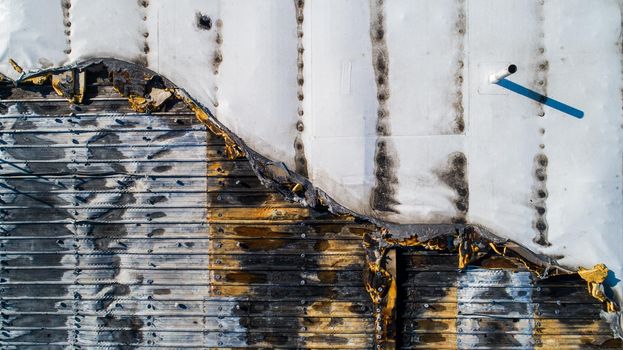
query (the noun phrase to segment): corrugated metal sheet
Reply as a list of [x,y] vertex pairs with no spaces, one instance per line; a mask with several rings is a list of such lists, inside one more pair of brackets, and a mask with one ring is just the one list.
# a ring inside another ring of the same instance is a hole
[[371,302],[362,284],[363,253],[359,238],[371,226],[353,223],[353,218],[337,217],[295,205],[262,185],[246,159],[227,160],[223,139],[207,131],[188,108],[169,105],[166,112],[148,115],[133,112],[107,82],[93,81],[88,91],[96,96],[86,105],[70,107],[64,99],[58,99],[49,86],[15,89],[8,85],[2,87],[1,147],[2,222],[0,299],[3,320],[0,336],[0,348],[44,348],[241,347],[371,347]]
[[[253,348],[374,348],[374,308],[362,281],[366,259],[361,236],[376,229],[373,225],[289,202],[280,194],[263,186],[246,158],[228,159],[224,140],[199,123],[190,109],[179,102],[166,104],[165,112],[135,113],[113,89],[106,73],[87,71],[87,104],[72,105],[56,97],[49,85],[16,87],[6,84],[0,87],[0,312],[0,348],[12,349]],[[488,258],[478,264],[507,270],[470,269],[463,273],[457,271],[457,254],[413,250],[399,250],[396,273],[398,280],[398,343],[401,348],[492,348],[504,343],[507,348],[579,348],[602,343],[621,346],[611,340],[608,325],[599,319],[600,305],[591,298],[578,278],[538,283],[522,268]]]
[[[561,277],[539,280],[523,267],[506,260],[487,259],[463,272],[456,269],[457,255],[409,248],[399,250],[397,265],[403,267],[399,270],[398,311],[400,348],[469,349],[554,349],[619,348],[623,344],[612,340],[612,332],[606,322],[600,319],[600,308],[598,303],[586,293],[586,285],[577,277]],[[482,268],[493,265],[497,266],[492,269]]]

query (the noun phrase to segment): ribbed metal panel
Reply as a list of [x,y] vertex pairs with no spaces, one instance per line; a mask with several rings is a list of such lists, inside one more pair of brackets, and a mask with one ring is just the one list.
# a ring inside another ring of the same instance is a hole
[[[261,184],[247,159],[227,160],[224,140],[207,130],[182,103],[169,105],[164,112],[150,114],[134,113],[105,79],[90,81],[88,105],[72,106],[54,96],[49,86],[16,87],[0,86],[0,348],[4,349],[289,348],[374,348],[372,304],[363,284],[364,254],[361,235],[374,229],[372,225],[293,204]],[[475,349],[576,348],[615,346],[607,324],[599,319],[600,306],[585,292],[585,284],[574,278],[538,282],[523,268],[488,258],[478,266],[459,273],[456,254],[402,248],[398,255],[398,342],[402,348]]]
[[76,108],[70,110],[66,102],[48,98],[46,89],[34,89],[28,98],[7,98],[2,103],[14,106],[1,117],[2,175],[2,256],[1,289],[3,325],[0,340],[3,348],[78,348],[82,346],[105,348],[131,348],[137,346],[177,347],[181,344],[202,346],[208,320],[217,314],[215,304],[207,299],[209,267],[206,209],[207,182],[219,180],[207,176],[208,154],[215,151],[206,143],[207,130],[186,110],[178,109],[168,113],[149,115],[131,113],[123,100],[106,93],[91,105],[98,113]]
[[3,319],[0,334],[0,347],[10,349],[37,348],[54,349],[287,347],[312,348],[368,348],[372,346],[371,303],[362,283],[363,253],[360,237],[370,227],[352,223],[352,218],[336,217],[288,202],[262,185],[246,159],[226,160],[224,140],[209,132],[182,103],[167,107],[167,111],[148,115],[133,112],[105,81],[87,87],[92,95],[88,105],[70,106],[44,85],[19,89],[3,86],[0,125],[0,175],[1,235],[0,310]]
[[505,260],[487,259],[480,264],[489,268],[474,266],[462,271],[456,270],[457,254],[433,252],[416,249],[402,249],[398,255],[399,275],[399,320],[401,348],[436,349],[562,349],[619,348],[621,343],[612,339],[612,332],[607,323],[600,318],[600,304],[586,292],[586,284],[577,276],[560,277],[540,280],[520,265],[516,266]]

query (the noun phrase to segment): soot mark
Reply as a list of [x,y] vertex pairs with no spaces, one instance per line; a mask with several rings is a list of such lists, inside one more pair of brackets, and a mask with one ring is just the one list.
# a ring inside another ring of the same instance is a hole
[[398,180],[393,170],[397,164],[393,157],[390,155],[391,149],[385,140],[379,140],[376,145],[375,160],[375,171],[376,183],[373,189],[371,199],[371,207],[376,210],[391,212],[398,212],[393,206],[400,204],[395,198],[396,192],[395,187],[398,183]]
[[[143,49],[142,47],[143,54],[136,58],[136,62],[141,65],[147,67],[148,65],[148,54],[150,50],[148,41],[149,33],[146,29],[143,33]],[[138,0],[139,7],[141,8],[142,14],[142,21],[145,22],[147,21],[147,8],[150,6],[149,1],[145,0]]]
[[294,141],[295,155],[295,171],[299,174],[305,177],[308,177],[307,161],[305,156],[304,145],[302,137],[302,133],[304,130],[304,124],[302,118],[304,114],[304,55],[304,46],[303,39],[304,33],[303,29],[304,19],[304,12],[305,0],[294,0],[297,28],[297,101],[298,99],[297,113],[299,120],[297,121],[296,128],[298,133]]
[[297,173],[305,177],[308,177],[307,163],[306,158],[304,152],[304,146],[301,135],[297,135],[294,142],[295,152],[295,169]]
[[465,128],[463,99],[464,73],[464,56],[465,54],[464,43],[467,25],[466,24],[466,19],[465,0],[457,0],[457,18],[455,24],[455,31],[457,38],[457,49],[458,55],[456,65],[456,71],[454,77],[454,84],[455,88],[453,106],[455,117],[455,121],[454,132],[457,134],[463,133]]
[[116,316],[109,314],[102,317],[98,317],[96,322],[99,327],[121,328],[125,330],[117,330],[109,332],[106,338],[112,338],[107,340],[116,343],[124,344],[123,349],[132,349],[136,348],[136,344],[139,344],[143,342],[143,334],[141,330],[144,324],[140,318],[136,316]]
[[395,206],[400,204],[395,198],[398,181],[395,171],[398,164],[391,141],[387,136],[390,136],[389,113],[387,103],[390,93],[388,77],[389,72],[388,51],[385,36],[385,16],[383,8],[384,0],[370,0],[371,21],[370,26],[370,35],[372,47],[372,62],[375,74],[375,80],[377,91],[377,118],[376,129],[377,139],[375,153],[375,184],[372,190],[370,201],[371,208],[378,211],[389,212],[397,212]]
[[64,51],[65,54],[71,54],[71,27],[70,16],[71,0],[62,0],[61,3],[63,15],[63,19],[64,31],[66,42],[66,47]]
[[[535,74],[533,84],[536,90],[543,96],[547,96],[548,75],[549,69],[549,62],[545,57],[546,52],[544,39],[545,35],[544,30],[544,1],[539,1],[536,6],[537,6],[536,12],[540,27],[538,40],[537,38],[538,45],[536,54],[537,60],[535,64]],[[538,103],[538,115],[541,117],[545,116],[543,103],[546,101],[542,101],[542,103]]]
[[222,48],[223,40],[223,36],[222,31],[223,23],[222,19],[216,20],[216,24],[215,43],[216,43],[212,58],[212,66],[214,75],[218,75],[220,66],[223,60]]
[[[408,271],[412,269],[419,269],[424,268],[435,270],[442,266],[456,264],[457,255],[451,254],[441,254],[437,256],[428,254],[425,249],[417,247],[401,247],[396,250],[397,266],[403,267],[398,272],[396,276],[398,288],[397,292],[396,319],[396,329],[401,330],[398,334],[396,341],[399,349],[409,348],[428,343],[440,342],[446,340],[424,339],[411,336],[414,332],[438,329],[449,331],[449,326],[442,320],[429,319],[426,315],[430,311],[426,308],[417,307],[424,300],[429,299],[432,291],[436,300],[441,300],[448,295],[449,288],[430,287],[433,282],[430,277],[410,278]],[[459,274],[447,275],[449,285],[459,283]],[[430,336],[435,337],[435,333]]]
[[533,241],[538,244],[543,246],[547,246],[551,245],[547,239],[548,226],[546,218],[546,202],[548,195],[546,183],[547,179],[547,173],[548,159],[545,154],[537,154],[534,159],[534,172],[535,184],[533,189],[533,193],[531,201],[535,211],[535,217],[533,222],[533,226],[536,232],[536,235]]
[[455,191],[457,196],[455,202],[455,206],[459,214],[451,220],[455,223],[466,223],[466,217],[469,207],[469,191],[467,177],[467,160],[465,155],[461,152],[457,152],[449,155],[448,163],[445,168],[437,172],[437,176],[447,185]]
[[199,29],[204,30],[210,30],[212,27],[212,22],[211,18],[207,15],[202,14],[198,11],[196,14],[196,24]]

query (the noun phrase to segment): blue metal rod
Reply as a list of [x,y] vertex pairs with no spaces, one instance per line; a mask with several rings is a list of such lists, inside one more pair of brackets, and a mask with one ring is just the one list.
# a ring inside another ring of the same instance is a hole
[[583,118],[584,112],[554,99],[547,97],[527,88],[506,79],[502,79],[496,83],[498,85],[519,94],[567,114],[579,119]]

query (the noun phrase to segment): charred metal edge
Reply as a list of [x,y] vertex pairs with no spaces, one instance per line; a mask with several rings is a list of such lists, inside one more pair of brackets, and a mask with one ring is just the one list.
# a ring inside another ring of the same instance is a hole
[[[479,225],[462,223],[450,224],[396,224],[357,213],[340,204],[321,189],[314,186],[309,179],[292,171],[282,162],[274,161],[256,152],[218,120],[210,110],[168,79],[149,69],[136,64],[113,58],[92,58],[66,66],[27,72],[23,72],[17,80],[7,79],[17,87],[23,83],[40,81],[42,77],[69,71],[80,71],[95,65],[103,65],[110,71],[121,71],[159,78],[167,89],[175,90],[175,95],[190,106],[193,111],[204,113],[207,117],[206,121],[197,114],[198,119],[210,127],[215,127],[227,138],[233,141],[240,152],[235,152],[230,156],[237,157],[246,156],[254,172],[263,185],[278,192],[287,199],[305,206],[339,215],[351,216],[357,221],[370,223],[378,227],[377,232],[363,237],[368,265],[364,274],[367,288],[375,305],[375,341],[378,349],[385,348],[388,343],[384,337],[390,336],[394,313],[391,309],[394,305],[390,292],[395,279],[385,266],[387,252],[398,247],[418,246],[431,250],[457,249],[459,253],[459,268],[462,261],[470,262],[479,259],[472,254],[480,250],[472,247],[485,245],[490,248],[486,250],[506,257],[506,248],[525,264],[528,269],[541,280],[551,276],[576,273],[576,270],[564,267],[551,257],[533,252],[526,247],[510,240],[501,238],[486,228]],[[620,310],[615,313],[605,313],[605,319],[611,323],[614,336],[623,339],[623,333],[620,326],[623,314]],[[73,98],[68,98],[69,102],[73,104]],[[395,343],[389,342],[391,348]]]

